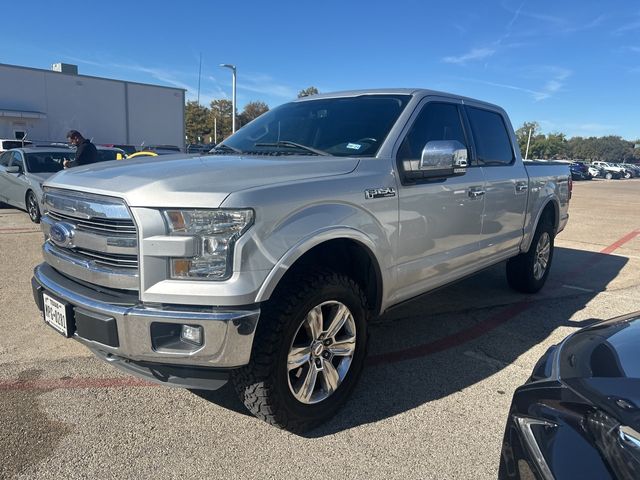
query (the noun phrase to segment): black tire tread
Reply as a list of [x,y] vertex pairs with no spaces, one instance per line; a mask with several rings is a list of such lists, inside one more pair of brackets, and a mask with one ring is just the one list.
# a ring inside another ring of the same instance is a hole
[[277,366],[276,357],[279,351],[279,344],[288,323],[296,308],[308,295],[322,287],[331,284],[351,289],[359,297],[363,311],[367,311],[367,304],[365,296],[358,284],[350,278],[327,269],[321,268],[311,275],[303,273],[293,274],[280,285],[270,301],[263,303],[261,318],[254,338],[252,356],[248,365],[232,372],[231,379],[238,395],[248,410],[258,418],[270,424],[295,433],[300,433],[316,427],[322,420],[292,418],[285,409],[274,382],[275,370]]
[[[25,204],[26,202],[27,212],[32,222],[37,224],[40,223],[41,215],[40,209],[38,205],[37,204],[37,198],[35,194],[32,190],[28,190],[25,197]],[[28,210],[28,205],[29,197],[33,196],[36,202],[36,205],[38,209],[38,214],[36,219],[31,218],[31,215]]]
[[[554,240],[554,228],[549,218],[544,216],[540,221],[537,227],[528,252],[522,253],[508,260],[506,266],[507,280],[510,287],[515,290],[524,293],[536,293],[543,287],[549,272],[553,258]],[[532,267],[532,261],[539,238],[543,231],[549,232],[551,239],[551,254],[546,271],[541,281],[536,281],[533,276]]]

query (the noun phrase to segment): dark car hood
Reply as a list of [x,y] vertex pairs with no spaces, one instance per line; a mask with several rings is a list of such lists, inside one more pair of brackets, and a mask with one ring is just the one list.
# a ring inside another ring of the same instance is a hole
[[624,423],[640,432],[640,311],[626,316],[600,323],[577,332],[564,342],[559,352],[560,380],[578,394]]

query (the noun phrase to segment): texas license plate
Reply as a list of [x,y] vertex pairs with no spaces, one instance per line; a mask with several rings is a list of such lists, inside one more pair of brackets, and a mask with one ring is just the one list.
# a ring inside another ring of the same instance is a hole
[[47,323],[59,332],[65,336],[69,337],[69,332],[66,306],[43,292],[43,301],[44,321]]

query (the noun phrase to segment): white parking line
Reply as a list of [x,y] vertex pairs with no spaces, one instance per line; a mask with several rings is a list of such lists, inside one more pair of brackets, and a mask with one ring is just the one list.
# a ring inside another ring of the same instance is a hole
[[562,287],[570,289],[578,290],[579,291],[592,293],[595,290],[580,287],[576,286],[563,284]]

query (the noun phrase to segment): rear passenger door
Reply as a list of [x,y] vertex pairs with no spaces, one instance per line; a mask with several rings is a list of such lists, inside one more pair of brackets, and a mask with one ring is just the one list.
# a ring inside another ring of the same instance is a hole
[[[484,206],[484,179],[482,170],[471,163],[464,175],[439,179],[428,179],[409,181],[402,180],[399,190],[399,240],[396,254],[397,264],[397,290],[393,300],[402,300],[456,279],[475,268],[482,258],[482,254],[478,251]],[[427,142],[437,140],[456,140],[467,148],[467,158],[471,160],[470,137],[464,127],[461,101],[428,97],[419,107],[403,133],[396,155],[399,168],[408,163],[419,161],[423,149]]]
[[489,257],[496,261],[503,257],[510,256],[518,251],[523,235],[524,220],[528,196],[528,176],[525,168],[515,149],[508,118],[504,112],[498,109],[494,110],[482,105],[475,106],[471,103],[466,105],[465,109],[473,136],[474,153],[478,164],[483,172],[486,183],[485,206],[480,248]]

